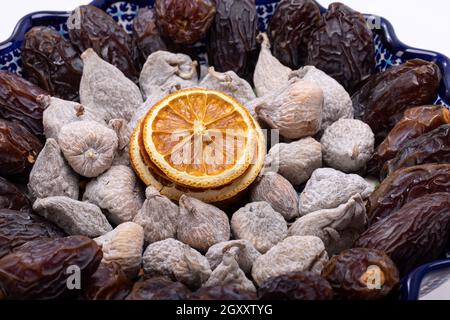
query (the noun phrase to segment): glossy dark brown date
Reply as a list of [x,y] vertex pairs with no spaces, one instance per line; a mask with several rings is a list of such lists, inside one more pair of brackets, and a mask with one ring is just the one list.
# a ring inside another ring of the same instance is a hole
[[190,300],[256,300],[257,296],[254,292],[246,292],[235,289],[233,286],[222,285],[224,286],[204,287],[199,289],[190,296]]
[[168,278],[164,277],[155,277],[148,279],[143,279],[136,282],[133,286],[131,293],[127,296],[126,300],[187,300],[191,292],[186,286],[179,282],[175,282]]
[[5,179],[0,177],[0,209],[7,209],[21,211],[26,211],[31,210],[31,205],[29,200],[27,196],[17,187],[12,183]]
[[119,264],[113,262],[111,263],[101,263],[97,270],[90,278],[87,282],[83,295],[83,298],[90,300],[122,300],[129,294],[132,284],[123,271]]

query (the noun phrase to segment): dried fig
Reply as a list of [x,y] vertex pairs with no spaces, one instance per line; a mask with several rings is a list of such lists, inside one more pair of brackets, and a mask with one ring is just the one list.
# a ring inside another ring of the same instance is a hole
[[311,271],[317,274],[321,273],[324,266],[328,260],[328,256],[323,243],[321,239],[313,236],[306,236],[302,237],[295,236],[287,238],[272,248],[266,253],[259,257],[255,262],[253,266],[252,273],[253,279],[259,287],[266,281],[271,278],[295,272],[307,271]]
[[114,157],[112,166],[121,166],[119,165],[127,166],[131,166],[130,158],[129,153],[129,145],[132,133],[128,127],[128,122],[123,119],[113,119],[109,122],[108,127],[115,131],[118,138],[118,148]]
[[234,213],[231,220],[231,227],[233,234],[236,239],[245,239],[251,242],[259,252],[264,253],[285,238],[288,233],[287,224],[282,215],[274,210],[267,202],[257,202],[248,204]]
[[43,199],[37,199],[33,205],[33,210],[46,219],[54,223],[70,235],[83,235],[89,237],[96,237],[104,234],[112,230],[111,226],[108,222],[106,218],[98,207],[92,204],[82,202],[66,197],[57,196]]
[[48,139],[44,147],[39,155],[31,172],[28,185],[28,189],[32,198],[45,198],[55,196],[66,196],[73,199],[78,200],[79,194],[78,176],[74,173],[65,160],[57,143],[54,139]]

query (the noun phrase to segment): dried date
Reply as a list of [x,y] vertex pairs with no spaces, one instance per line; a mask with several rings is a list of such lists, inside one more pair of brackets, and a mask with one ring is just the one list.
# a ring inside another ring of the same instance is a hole
[[26,127],[31,133],[41,138],[43,137],[43,126],[42,121],[44,108],[35,100],[39,95],[48,95],[48,93],[37,86],[24,79],[17,75],[7,71],[0,71],[0,118],[6,119],[16,123],[19,123]]
[[161,276],[159,277],[155,277],[148,279],[143,279],[138,281],[134,284],[131,292],[126,298],[126,300],[187,300],[191,292],[185,285],[179,282],[175,282],[170,279],[166,277]]
[[374,44],[371,30],[368,27],[364,16],[341,3],[331,3],[319,26],[312,31],[308,44],[306,64],[314,66],[323,71],[335,79],[351,93],[355,91],[359,84],[366,79],[373,73],[375,66],[375,59]]
[[36,160],[39,153],[43,147],[38,138],[31,133],[24,127],[20,124],[15,122],[11,122],[7,120],[0,119],[0,176],[10,176],[23,174],[28,172],[32,167]]
[[430,104],[435,100],[438,91],[441,75],[439,68],[436,64],[418,59],[413,59],[401,65],[393,67],[382,73],[374,75],[352,96],[352,99],[355,112],[355,117],[369,124],[374,132],[378,143],[381,143],[395,125],[403,116],[403,112],[408,108]]
[[133,80],[137,80],[137,72],[134,65],[132,47],[132,39],[120,25],[109,15],[100,9],[91,5],[84,5],[77,8],[68,19],[68,27],[70,39],[73,45],[78,48],[79,52],[83,52],[88,49],[91,48],[104,60],[115,66],[125,74],[129,78]]
[[401,208],[404,204],[424,195],[439,192],[450,192],[450,164],[426,164],[398,170],[384,180],[381,184],[369,198],[367,203],[369,221],[372,224],[388,216]]
[[403,117],[390,132],[386,138],[378,147],[375,153],[370,160],[368,164],[368,173],[376,177],[385,163],[395,157],[404,144],[410,140],[435,129],[444,124],[450,124],[450,110],[441,106],[423,106],[406,110]]
[[110,263],[101,263],[97,270],[90,278],[85,289],[84,287],[83,297],[89,300],[123,300],[129,293],[132,287],[132,283],[125,274],[119,264],[114,262]]
[[210,64],[216,68],[219,72],[233,71],[239,76],[252,83],[253,79],[253,75],[258,55],[258,47],[256,39],[257,23],[258,23],[255,4],[255,0],[222,0],[217,2],[217,11],[215,19],[211,27],[207,44],[208,59]]
[[429,163],[450,163],[450,124],[448,125],[442,125],[436,129],[411,140],[400,149],[395,157],[384,164],[380,174],[381,178],[384,178],[399,169]]
[[0,209],[7,209],[21,211],[27,211],[31,209],[31,205],[29,200],[27,196],[17,187],[6,179],[0,177]]
[[281,0],[278,4],[273,16],[270,21],[268,28],[268,34],[272,47],[272,53],[281,63],[293,69],[297,69],[305,64],[307,56],[307,47],[308,41],[313,30],[319,25],[322,20],[319,7],[315,1],[311,0]]
[[189,298],[191,300],[237,300],[256,300],[257,298],[256,294],[253,292],[238,290],[234,286],[226,285],[220,285],[222,286],[203,287],[198,290],[192,294]]
[[339,255],[333,257],[324,268],[322,275],[331,285],[340,299],[349,300],[378,300],[387,297],[390,293],[395,291],[399,283],[399,274],[397,269],[393,262],[386,254],[378,250],[357,248],[344,251]]
[[400,210],[396,211],[389,216],[372,225],[355,243],[355,247],[378,249],[385,252],[396,264],[401,274],[404,275],[413,269],[423,264],[431,261],[443,254],[447,246],[450,235],[450,193],[444,193],[442,192],[425,195],[405,204]]
[[73,236],[59,239],[50,239],[36,240],[23,245],[14,252],[0,259],[0,299],[52,299],[64,296],[69,293],[68,286],[69,277],[73,274],[73,266],[78,267],[81,272],[81,278],[82,282],[88,279],[95,272],[99,265],[102,257],[102,253],[100,247],[92,240],[86,237],[80,236]]
[[76,100],[78,97],[78,92],[83,68],[83,64],[79,54],[69,41],[65,40],[61,34],[54,29],[49,27],[34,27],[26,34],[22,48],[22,59],[24,74],[25,78],[49,92],[53,96],[68,100]]

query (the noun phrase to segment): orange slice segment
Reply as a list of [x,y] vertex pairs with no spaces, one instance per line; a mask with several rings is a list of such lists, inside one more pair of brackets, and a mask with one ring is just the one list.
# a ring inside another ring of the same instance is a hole
[[172,181],[178,184],[195,188],[215,188],[228,184],[240,176],[249,168],[255,149],[257,139],[252,118],[247,109],[231,97],[218,91],[196,88],[179,91],[167,97],[152,107],[143,120],[142,139],[146,152],[151,161]]

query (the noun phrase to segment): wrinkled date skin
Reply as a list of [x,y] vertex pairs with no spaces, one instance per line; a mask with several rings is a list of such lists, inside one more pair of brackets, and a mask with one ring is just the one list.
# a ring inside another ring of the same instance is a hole
[[148,57],[153,53],[160,50],[167,51],[167,46],[163,40],[156,23],[156,17],[154,9],[145,7],[140,9],[136,17],[133,21],[133,42],[136,52],[136,64],[141,70]]
[[155,0],[155,8],[157,19],[157,24],[163,35],[169,38],[178,44],[193,44],[203,38],[207,33],[214,19],[216,12],[216,8],[214,0]]
[[312,272],[297,272],[299,273],[294,273],[272,278],[263,283],[258,290],[258,297],[262,300],[332,300],[334,296],[333,290],[329,283],[322,277]]
[[114,262],[110,263],[101,263],[97,270],[90,278],[84,291],[83,296],[85,299],[92,300],[123,300],[129,293],[132,286],[132,283],[125,274],[119,264]]
[[375,67],[374,50],[374,44],[371,30],[367,26],[366,20],[363,15],[340,3],[332,3],[329,7],[327,12],[323,17],[322,25],[312,32],[308,46],[308,55],[306,64],[314,66],[323,71],[338,81],[349,93],[353,93],[360,83],[372,75]]
[[388,161],[383,167],[380,174],[381,178],[384,178],[399,169],[427,163],[450,163],[450,125],[442,125],[436,129],[411,140],[402,147],[394,158]]
[[67,238],[54,239],[36,240],[28,243],[18,248],[15,252],[5,256],[0,261],[0,299],[54,299],[70,293],[67,286],[67,281],[72,273],[67,272],[69,266],[77,266],[81,272],[81,280],[85,281],[97,270],[102,258],[102,252],[100,247],[92,240],[86,237],[80,236],[65,237]]
[[44,110],[41,105],[37,103],[36,98],[41,95],[49,95],[46,91],[33,84],[17,75],[7,71],[0,71],[0,118],[6,119],[23,125],[32,133],[40,138],[44,138],[42,118]]
[[71,41],[78,49],[80,53],[91,48],[104,60],[115,66],[119,69],[129,78],[133,80],[137,80],[137,72],[134,65],[132,47],[132,39],[118,23],[109,15],[100,9],[90,5],[85,5],[77,8],[68,21],[69,34]]
[[236,289],[232,286],[223,285],[221,286],[207,287],[203,287],[198,290],[191,295],[189,299],[192,300],[257,300],[257,297],[256,293],[252,292],[241,291]]
[[46,238],[60,238],[66,236],[62,231],[52,224],[41,218],[33,214],[5,209],[0,209],[0,258],[12,252],[17,248],[30,241]]
[[379,300],[385,298],[398,287],[399,281],[399,272],[391,259],[382,251],[372,249],[357,248],[343,251],[340,255],[333,256],[327,264],[322,272],[322,276],[329,281],[331,285],[340,299],[349,300]]
[[439,192],[450,192],[450,164],[426,164],[398,170],[384,180],[381,184],[369,198],[367,206],[370,225],[389,216],[392,213],[400,209],[405,204],[424,195]]
[[382,142],[386,137],[390,131],[403,116],[405,109],[417,106],[428,105],[434,102],[437,95],[441,78],[440,70],[436,64],[418,59],[414,59],[409,61],[402,65],[393,67],[382,73],[372,76],[352,97],[353,104],[355,112],[355,118],[359,119],[367,123],[371,127],[375,134],[377,143]]
[[222,0],[217,2],[217,13],[214,21],[209,33],[209,38],[207,43],[208,59],[210,65],[215,67],[216,71],[222,72],[233,71],[241,77],[253,84],[253,75],[258,55],[259,50],[256,39],[257,25],[257,17],[255,4],[255,0]]
[[36,160],[39,153],[43,147],[37,137],[32,134],[20,124],[11,122],[6,120],[0,119],[0,176],[6,176],[19,175],[30,170]]
[[0,177],[0,209],[7,209],[21,211],[26,211],[31,210],[31,206],[30,202],[28,198],[22,191],[9,181],[5,179]]
[[406,204],[399,210],[384,219],[379,221],[371,226],[356,242],[354,246],[357,247],[377,249],[383,251],[394,261],[402,275],[406,274],[410,271],[419,266],[438,258],[445,250],[447,246],[450,233],[450,193],[435,193],[422,196]]
[[179,282],[175,282],[170,279],[166,277],[155,277],[148,279],[143,279],[136,282],[133,287],[131,293],[127,296],[126,300],[184,300],[188,299],[191,292],[185,285]]
[[378,147],[368,164],[368,173],[374,176],[378,175],[385,162],[390,160],[395,157],[397,153],[402,147],[406,143],[410,140],[435,129],[444,124],[450,124],[450,110],[444,107],[438,106],[424,106],[406,110],[404,116],[394,127],[383,142]]
[[78,96],[79,86],[83,69],[83,64],[79,54],[69,41],[67,41],[54,29],[47,27],[34,27],[26,34],[22,49],[22,59],[25,78],[47,91],[52,95],[67,100],[77,100]]
[[319,7],[313,0],[282,0],[278,4],[274,14],[270,21],[268,28],[268,34],[272,48],[272,54],[283,64],[293,69],[297,69],[304,65],[308,54],[307,49],[308,41],[313,30],[320,25],[322,20]]

